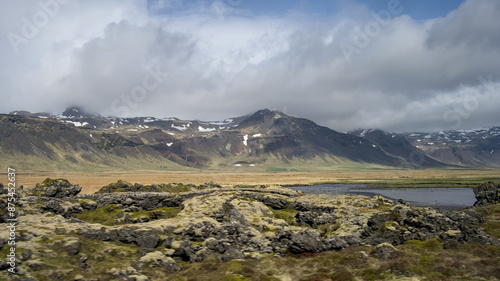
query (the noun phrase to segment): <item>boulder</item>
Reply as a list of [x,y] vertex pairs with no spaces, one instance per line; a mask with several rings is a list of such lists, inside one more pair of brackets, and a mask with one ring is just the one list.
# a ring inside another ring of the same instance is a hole
[[306,229],[292,235],[291,238],[289,249],[292,253],[297,253],[310,252],[317,253],[325,250],[325,245],[322,240],[317,231],[311,230],[306,228]]
[[48,211],[52,212],[56,214],[59,214],[67,218],[74,214],[82,213],[83,211],[82,207],[78,204],[74,204],[57,199],[50,199],[45,205],[41,207],[42,211]]
[[64,241],[62,247],[67,253],[71,255],[75,255],[79,253],[80,245],[79,241],[77,239],[73,238],[69,238],[65,240]]
[[326,213],[320,214],[314,211],[308,211],[304,212],[300,211],[295,215],[295,220],[302,226],[309,225],[314,228],[316,228],[320,225],[327,224],[333,224],[336,222],[336,218],[332,214]]
[[81,201],[80,206],[84,209],[90,211],[94,211],[98,206],[96,202],[92,200],[86,199]]
[[174,256],[178,257],[184,261],[189,261],[193,262],[197,261],[196,251],[192,244],[188,241],[182,241],[178,247],[175,251]]
[[31,196],[60,198],[73,197],[80,193],[81,189],[80,185],[72,185],[68,180],[64,179],[52,179],[48,178],[43,182],[38,184],[34,187],[26,190],[26,195]]
[[235,259],[244,259],[245,257],[245,256],[244,252],[240,249],[236,247],[231,247],[223,254],[222,259],[223,261],[227,261]]
[[279,197],[267,196],[260,194],[246,194],[246,198],[247,197],[251,199],[259,201],[268,206],[272,208],[277,210],[286,208],[288,204],[288,201]]
[[474,205],[475,206],[483,206],[495,204],[499,204],[500,202],[500,185],[499,183],[495,184],[494,182],[487,182],[489,183],[485,183],[478,186],[473,189],[475,196],[477,200]]

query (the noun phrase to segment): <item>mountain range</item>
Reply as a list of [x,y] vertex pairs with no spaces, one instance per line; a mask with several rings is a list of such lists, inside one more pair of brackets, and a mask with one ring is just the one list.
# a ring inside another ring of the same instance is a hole
[[414,169],[443,167],[500,168],[500,127],[474,130],[450,131],[431,133],[394,133],[373,129],[343,133],[321,126],[309,120],[266,109],[243,116],[217,121],[181,120],[174,118],[137,117],[133,118],[104,117],[98,114],[90,114],[77,107],[72,107],[57,115],[19,111],[0,115],[0,154],[4,168],[10,165],[33,171],[50,169],[99,171],[116,169],[125,170],[186,170],[199,169],[236,171],[257,170],[262,171],[329,169],[333,167],[347,168],[372,167]]

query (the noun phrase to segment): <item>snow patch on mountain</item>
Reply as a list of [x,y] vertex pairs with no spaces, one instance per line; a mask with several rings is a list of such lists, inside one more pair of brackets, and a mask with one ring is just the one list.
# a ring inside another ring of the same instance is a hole
[[199,126],[198,129],[200,132],[209,132],[216,131],[216,128],[204,128],[201,126]]

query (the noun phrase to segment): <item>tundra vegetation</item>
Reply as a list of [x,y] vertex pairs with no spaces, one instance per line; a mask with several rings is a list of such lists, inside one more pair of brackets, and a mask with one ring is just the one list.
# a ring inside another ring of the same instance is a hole
[[[8,267],[5,261],[0,261],[0,279],[5,280],[496,280],[500,279],[500,185],[494,182],[478,184],[474,189],[478,201],[474,207],[463,210],[443,212],[430,208],[420,208],[401,203],[395,203],[383,197],[307,195],[279,186],[254,185],[222,186],[212,182],[199,185],[177,183],[142,185],[120,181],[106,185],[94,194],[79,194],[82,188],[64,179],[47,179],[40,184],[19,191],[17,216],[19,220],[16,230],[17,273],[13,275],[5,271]],[[0,184],[0,223],[7,223],[5,189]],[[9,251],[8,233],[3,230],[0,234],[1,256],[6,257]]]

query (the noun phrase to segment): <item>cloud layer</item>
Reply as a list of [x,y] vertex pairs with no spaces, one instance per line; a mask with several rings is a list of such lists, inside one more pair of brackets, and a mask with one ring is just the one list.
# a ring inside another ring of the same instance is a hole
[[405,14],[404,1],[396,5],[389,1],[384,11],[371,11],[363,5],[346,7],[340,14],[318,18],[294,10],[282,16],[253,15],[238,8],[238,1],[198,2],[181,11],[171,11],[183,5],[181,0],[161,1],[148,5],[148,1],[115,1],[45,0],[38,3],[33,1],[2,1],[0,8],[0,57],[3,63],[0,69],[0,112],[7,112],[18,109],[58,112],[71,105],[80,105],[105,115],[175,117],[211,120],[246,114],[262,108],[279,109],[289,114],[311,119],[322,125],[339,130],[373,127],[398,131],[435,130],[500,125],[500,67],[500,2],[493,0],[469,0],[445,17],[418,22]]

